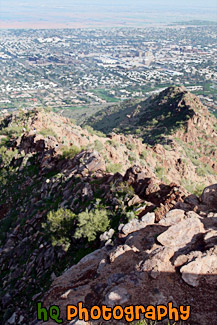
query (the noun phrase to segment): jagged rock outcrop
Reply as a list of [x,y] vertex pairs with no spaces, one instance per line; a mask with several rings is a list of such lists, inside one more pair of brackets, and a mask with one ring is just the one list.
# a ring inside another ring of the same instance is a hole
[[[89,306],[93,303],[105,303],[112,306],[117,303],[125,304],[136,303],[148,304],[165,303],[170,300],[177,304],[191,303],[193,307],[192,321],[197,323],[200,318],[204,320],[204,324],[211,322],[210,312],[215,291],[217,219],[215,162],[216,154],[215,130],[210,116],[207,123],[209,138],[207,139],[201,125],[205,123],[203,107],[192,97],[199,111],[192,112],[191,119],[187,122],[185,130],[176,130],[180,141],[169,137],[167,144],[156,144],[152,147],[143,143],[141,139],[131,135],[113,134],[106,136],[73,124],[69,120],[52,113],[41,111],[11,114],[0,122],[1,135],[0,158],[0,243],[0,284],[1,288],[0,321],[4,324],[31,324],[30,315],[35,319],[36,301],[44,299],[44,304],[59,303],[63,309],[65,302],[75,303],[80,299]],[[83,213],[89,214],[101,210],[108,216],[109,227],[98,233],[95,240],[90,243],[84,238],[76,238],[75,231],[78,226],[78,216]],[[54,214],[61,209],[69,211],[69,215],[74,217],[71,228],[63,233],[70,237],[66,251],[65,238],[55,237],[51,230],[48,218],[50,212]],[[177,105],[171,102],[173,111],[179,115],[185,105],[184,111],[192,110],[190,96],[182,89],[185,99],[177,92]],[[157,110],[168,102],[164,95],[160,100]],[[211,306],[206,307],[202,316],[201,308],[207,300],[211,302]],[[202,196],[198,194],[204,187],[202,183],[211,185],[204,189]],[[197,138],[199,124],[202,129],[202,136]],[[200,138],[206,139],[206,146],[201,145]],[[135,113],[132,118],[136,120],[139,116]],[[195,149],[192,157],[192,145]],[[197,307],[197,297],[200,302]],[[189,195],[192,188],[194,193]],[[86,254],[95,250],[91,255]],[[194,139],[193,146],[190,139]]]
[[[217,315],[215,310],[217,274],[217,249],[216,234],[217,218],[217,214],[201,216],[193,211],[187,213],[182,210],[174,209],[167,213],[160,223],[154,223],[151,219],[149,225],[140,223],[129,232],[122,236],[121,243],[114,246],[106,246],[81,260],[77,265],[70,268],[53,282],[50,289],[44,298],[44,305],[49,306],[54,302],[61,307],[62,314],[64,319],[65,308],[68,303],[75,305],[81,300],[87,308],[91,308],[94,304],[100,305],[105,304],[112,306],[119,304],[123,306],[134,305],[167,304],[170,300],[177,306],[182,304],[191,305],[191,311],[190,324],[211,324]],[[209,238],[211,244],[207,248],[205,239]],[[206,193],[213,188],[205,189]],[[116,323],[124,323],[123,320]]]

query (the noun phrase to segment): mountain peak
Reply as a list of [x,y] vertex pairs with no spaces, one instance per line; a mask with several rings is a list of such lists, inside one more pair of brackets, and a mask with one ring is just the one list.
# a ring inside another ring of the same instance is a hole
[[[201,102],[197,96],[187,91],[184,86],[172,86],[157,94],[151,96],[145,100],[137,101],[128,101],[120,105],[112,106],[105,111],[101,111],[90,119],[88,122],[91,126],[98,130],[105,132],[109,132],[113,130],[119,133],[130,134],[134,134],[143,138],[144,142],[148,143],[152,145],[158,143],[167,143],[169,137],[174,135],[181,130],[185,133],[189,131],[189,125],[193,126],[197,128],[201,125],[201,121],[204,119],[210,123],[210,129],[212,128],[211,124],[215,124],[215,118],[211,116],[208,110]],[[194,122],[190,122],[193,118]]]

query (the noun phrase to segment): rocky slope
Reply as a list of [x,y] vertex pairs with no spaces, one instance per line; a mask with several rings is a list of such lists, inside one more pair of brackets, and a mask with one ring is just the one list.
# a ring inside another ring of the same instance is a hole
[[[171,140],[169,148],[159,144],[152,146],[142,143],[141,139],[131,135],[113,134],[106,136],[90,128],[84,129],[75,125],[68,119],[62,118],[53,113],[42,111],[22,111],[3,117],[0,122],[0,244],[0,285],[1,303],[0,322],[4,324],[35,324],[36,302],[44,298],[46,304],[55,299],[61,299],[56,290],[56,284],[62,279],[67,282],[76,274],[70,267],[89,253],[97,249],[91,268],[97,266],[100,284],[105,280],[103,268],[111,278],[109,286],[103,285],[98,294],[99,300],[109,292],[111,284],[116,282],[111,276],[119,273],[119,259],[115,255],[115,251],[123,251],[124,261],[129,262],[126,254],[135,254],[135,260],[128,269],[128,264],[123,264],[126,273],[123,277],[136,278],[138,273],[142,276],[138,280],[144,281],[143,276],[149,277],[155,253],[165,250],[167,263],[155,272],[171,272],[171,278],[177,280],[183,293],[173,299],[178,302],[182,300],[185,290],[188,298],[188,283],[179,273],[180,266],[186,266],[196,258],[206,258],[208,262],[204,272],[213,274],[216,265],[212,263],[215,252],[216,223],[216,185],[210,185],[217,182],[215,164],[199,176],[197,168],[214,160],[216,153],[215,131],[213,119],[208,116],[207,121],[193,117],[189,121],[189,131],[175,130],[180,142]],[[206,124],[206,130],[214,145],[212,153],[205,159],[210,144],[207,137],[207,145],[201,146],[199,164],[195,165],[189,157],[189,152],[183,150],[182,141],[187,148],[190,131],[195,137],[193,143],[197,143],[197,123]],[[172,247],[167,257],[168,246],[167,231],[174,226],[169,221],[182,227],[176,230],[180,246],[183,232],[183,226],[192,228],[183,247]],[[189,193],[190,186],[197,191],[203,184],[209,185],[201,197]],[[190,257],[179,265],[174,264],[180,252]],[[94,290],[92,286],[92,274],[86,284],[91,298]],[[86,277],[84,259],[74,270],[79,270]],[[211,296],[213,288],[207,281],[207,300]],[[138,238],[138,248],[129,242],[131,236]],[[54,279],[62,274],[64,278],[57,278],[47,296],[45,293]],[[134,300],[133,287],[129,287],[129,291],[126,295]],[[101,257],[106,260],[98,269],[98,264]],[[147,236],[150,240],[148,244],[142,242]],[[88,228],[81,226],[84,218]],[[80,288],[79,276],[75,286]],[[64,295],[65,289],[60,286],[60,292]],[[166,291],[161,293],[167,300]],[[87,300],[85,288],[83,299]],[[110,257],[110,253],[114,253],[114,259]],[[201,283],[195,279],[196,286]],[[110,232],[100,236],[106,230]],[[145,268],[147,256],[147,271]],[[145,285],[145,281],[138,284]],[[28,319],[31,313],[32,320]]]
[[[162,157],[160,163],[165,169],[164,174],[170,175],[170,168],[172,169],[171,174],[175,176],[175,181],[179,181],[176,176],[177,168],[182,175],[182,185],[189,185],[185,180],[185,175],[189,175],[193,183],[196,176],[192,170],[199,176],[206,178],[206,174],[215,175],[217,172],[216,160],[217,156],[216,148],[217,140],[217,120],[200,101],[196,96],[190,93],[183,87],[171,87],[166,89],[159,94],[137,103],[126,102],[120,106],[114,106],[105,111],[101,111],[86,122],[91,125],[96,129],[105,132],[109,132],[112,130],[117,133],[132,134],[143,139],[143,143],[148,143],[152,145],[160,143],[158,154],[161,150]],[[176,166],[173,164],[176,160]],[[177,154],[177,159],[174,158]],[[196,182],[199,183],[199,178]],[[174,154],[174,156],[170,158]]]
[[173,86],[168,88],[156,95],[154,95],[143,101],[126,101],[121,104],[112,106],[104,110],[99,111],[97,114],[92,116],[86,123],[94,127],[94,129],[107,133],[112,131],[121,132],[125,134],[137,134],[143,138],[144,142],[152,144],[167,142],[169,135],[175,135],[181,128],[181,133],[187,133],[188,137],[183,139],[184,141],[189,142],[193,140],[195,136],[200,135],[197,130],[194,129],[192,133],[191,132],[192,126],[197,126],[199,129],[206,130],[212,139],[216,130],[216,120],[214,116],[210,114],[208,110],[201,102],[199,98],[189,92],[183,86],[179,87]]
[[[172,301],[174,306],[191,305],[191,315],[186,324],[201,324],[208,325],[213,323],[217,316],[217,312],[215,307],[217,295],[217,213],[212,212],[200,214],[195,213],[192,209],[196,209],[192,201],[188,212],[181,209],[174,209],[165,214],[159,223],[154,223],[155,217],[154,213],[146,214],[139,222],[134,220],[122,227],[115,246],[108,245],[83,258],[78,264],[70,268],[54,281],[44,299],[44,305],[48,307],[54,303],[61,307],[61,315],[64,319],[67,304],[76,305],[81,300],[89,310],[93,305],[105,305],[111,307],[118,305],[124,306],[135,305],[166,305]],[[216,211],[217,193],[217,184],[215,186],[205,189],[199,205],[203,205],[202,209]],[[207,206],[211,197],[209,192],[214,191],[215,204]],[[112,324],[123,324],[128,322],[122,320]],[[72,324],[84,324],[78,320]],[[100,324],[107,324],[101,320]]]
[[[23,146],[28,140],[30,134],[32,141],[39,143],[49,136],[49,141],[53,141],[56,153],[60,153],[69,147],[76,146],[78,151],[82,149],[93,149],[99,152],[105,161],[106,172],[117,172],[125,173],[127,169],[134,164],[144,167],[154,174],[162,181],[168,184],[173,181],[186,188],[189,192],[199,194],[204,187],[217,182],[217,152],[216,148],[217,138],[217,124],[216,120],[201,103],[198,98],[182,89],[173,87],[164,91],[159,95],[134,107],[127,106],[131,111],[132,118],[120,115],[122,121],[118,123],[122,131],[126,131],[126,124],[131,127],[127,132],[137,133],[127,135],[112,133],[106,136],[100,132],[95,131],[89,127],[83,128],[74,124],[68,119],[59,116],[51,112],[40,111],[23,113],[22,111],[3,120],[1,133],[3,138],[5,131],[9,136],[15,130],[19,136],[22,134],[22,128],[27,126],[22,139]],[[154,140],[156,131],[160,133],[162,142],[151,146],[147,144],[148,140],[144,133],[150,134]],[[109,112],[105,119],[112,127]],[[173,130],[169,126],[165,135],[166,125],[173,125]],[[26,145],[31,147],[31,141]],[[103,126],[102,119],[99,124]],[[149,122],[144,122],[145,117]],[[20,136],[17,145],[21,141]],[[139,129],[136,127],[140,123]],[[145,137],[146,141],[140,137]]]

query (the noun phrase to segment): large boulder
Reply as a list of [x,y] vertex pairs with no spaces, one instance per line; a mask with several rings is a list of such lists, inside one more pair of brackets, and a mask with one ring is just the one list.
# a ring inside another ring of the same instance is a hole
[[165,215],[160,221],[159,224],[166,226],[170,226],[176,224],[184,219],[185,213],[183,210],[179,209],[174,209],[165,214],[167,215]]
[[177,224],[173,225],[167,230],[157,237],[158,242],[159,242],[164,246],[177,248],[183,248],[187,245],[191,243],[195,240],[198,234],[203,233],[204,233],[204,226],[200,219],[196,217],[190,217],[182,221]]
[[137,218],[132,219],[129,223],[125,224],[121,230],[125,235],[127,235],[133,232],[141,229],[146,227],[147,225],[152,224],[155,222],[155,214],[153,213],[147,213],[147,214],[143,216],[141,220],[135,219]]
[[217,211],[217,184],[212,184],[214,185],[209,186],[204,189],[202,194],[201,197],[202,204],[205,204],[208,208],[208,209],[213,211]]
[[191,286],[195,287],[199,285],[199,281],[203,276],[207,277],[207,274],[210,278],[212,275],[216,275],[217,271],[217,257],[216,253],[211,255],[208,254],[197,258],[181,268],[180,271],[182,275],[182,279],[188,284]]

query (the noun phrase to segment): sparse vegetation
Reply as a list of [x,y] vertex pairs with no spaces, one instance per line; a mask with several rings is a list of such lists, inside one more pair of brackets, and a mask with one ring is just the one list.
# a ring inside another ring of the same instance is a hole
[[70,147],[63,147],[62,152],[62,158],[67,159],[73,159],[75,155],[79,153],[82,150],[77,147],[78,146],[73,145]]
[[147,152],[148,151],[144,149],[141,154],[140,157],[142,159],[146,159],[148,154]]
[[182,181],[181,184],[184,188],[186,188],[188,192],[197,196],[198,197],[200,197],[204,188],[206,187],[206,185],[202,183],[194,183],[190,180],[186,180],[186,179]]
[[89,125],[85,125],[84,128],[85,129],[92,135],[96,135],[100,137],[105,137],[105,134],[102,132],[94,129],[90,126]]
[[110,173],[114,173],[121,172],[122,166],[120,163],[108,163],[106,167],[106,171]]
[[18,154],[18,150],[16,148],[12,149],[12,148],[9,150],[10,149],[4,146],[0,146],[0,164],[2,163],[5,165],[3,166],[8,166],[11,162],[14,157]]
[[86,238],[90,242],[95,240],[98,234],[105,232],[108,228],[110,223],[108,211],[104,209],[95,209],[89,212],[86,208],[86,211],[83,212],[78,215],[78,226],[74,237],[78,239],[82,237]]
[[155,168],[155,172],[158,178],[161,180],[163,179],[164,176],[165,178],[166,173],[165,168],[162,166],[157,165]]
[[102,142],[98,141],[100,140],[95,140],[94,143],[94,149],[99,152],[102,152],[104,150],[104,146],[103,146]]
[[44,137],[51,136],[55,137],[57,140],[57,136],[54,130],[53,129],[45,128],[43,130],[42,128],[39,132],[39,134],[43,135]]

